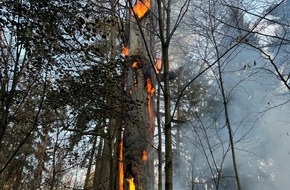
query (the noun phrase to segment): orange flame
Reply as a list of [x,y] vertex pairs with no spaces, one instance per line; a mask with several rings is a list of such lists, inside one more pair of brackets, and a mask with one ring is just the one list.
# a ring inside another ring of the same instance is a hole
[[138,69],[139,65],[140,64],[136,61],[134,61],[131,66],[133,70],[134,69]]
[[135,190],[135,187],[134,178],[132,177],[128,179],[125,179],[128,181],[129,185],[129,190]]
[[148,78],[147,81],[147,89],[148,95],[153,96],[155,91],[155,90],[150,78]]
[[148,95],[147,102],[148,109],[149,123],[149,131],[152,132],[153,132],[154,119],[153,106],[153,96],[155,92],[155,89],[152,83],[150,78],[147,78],[147,91]]
[[129,54],[129,50],[128,46],[125,46],[122,51],[122,53],[124,56],[128,56]]
[[141,158],[143,162],[147,161],[148,159],[148,155],[146,151],[144,149],[142,152],[142,157]]
[[119,190],[123,190],[124,173],[123,168],[123,140],[121,140],[121,142],[119,144],[119,162],[118,166],[119,172],[119,179],[118,184]]
[[137,0],[136,3],[133,8],[133,13],[134,13],[139,17],[137,18],[141,18],[146,14],[150,7],[150,0]]

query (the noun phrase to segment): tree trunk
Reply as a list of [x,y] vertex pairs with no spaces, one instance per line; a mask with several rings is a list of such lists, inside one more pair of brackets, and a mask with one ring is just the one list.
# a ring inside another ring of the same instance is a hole
[[95,169],[94,176],[93,184],[94,190],[97,190],[97,187],[99,183],[99,179],[102,172],[101,171],[101,158],[103,150],[103,140],[104,142],[103,138],[100,138],[98,147],[98,151],[96,157]]
[[85,180],[84,185],[84,190],[91,188],[89,186],[89,184],[91,174],[91,170],[94,157],[96,148],[97,141],[97,137],[93,137],[94,139],[93,146],[92,148],[90,157],[87,171]]
[[170,68],[169,63],[169,46],[171,34],[170,30],[171,8],[171,0],[168,0],[166,3],[162,4],[161,1],[158,1],[158,12],[159,30],[161,43],[162,53],[162,62],[164,69],[163,77],[164,79],[164,95],[165,117],[165,131],[164,129],[165,135],[165,190],[172,190],[173,184],[173,176],[172,153],[172,137],[171,114],[171,110],[170,105],[171,101],[170,97],[169,72]]
[[[161,87],[160,83],[158,84],[157,97],[157,106],[156,117],[157,121],[158,135],[158,190],[162,190],[162,169],[163,164],[162,149],[162,128],[161,123],[160,106],[160,95]],[[158,75],[158,81],[160,81],[161,77],[159,72]]]
[[[124,189],[149,190],[153,190],[154,186],[153,157],[153,150],[152,150],[154,130],[153,97],[154,92],[153,77],[153,70],[150,55],[152,48],[152,37],[146,28],[150,28],[152,24],[150,20],[151,14],[148,10],[144,15],[139,15],[139,12],[135,8],[138,6],[134,6],[133,10],[135,11],[135,15],[132,13],[130,21],[129,50],[129,60],[131,67],[128,72],[127,82],[128,98],[126,125],[124,131],[124,174],[125,180]],[[135,3],[144,8],[148,7],[152,8],[152,1],[150,6],[147,1],[143,0],[143,4],[140,0]]]
[[168,57],[169,59],[168,52],[168,47],[163,47],[162,52],[162,57],[164,68],[164,93],[165,113],[165,189],[168,190],[172,190],[173,178],[173,174],[172,155],[172,130],[171,121],[170,101],[170,96],[169,75],[169,62]]
[[109,189],[110,171],[110,161],[111,157],[110,146],[110,140],[106,139],[104,139],[104,145],[100,160],[100,169],[101,169],[98,174],[99,175],[98,178],[99,179],[96,186],[95,187],[96,190],[103,190],[101,189],[107,190]]
[[218,45],[215,38],[213,32],[212,34],[213,40],[216,53],[217,54],[218,72],[219,87],[222,95],[224,109],[225,119],[225,123],[228,130],[229,140],[229,142],[231,150],[233,165],[237,187],[238,190],[241,190],[241,186],[240,182],[239,175],[236,158],[235,149],[234,144],[235,146],[234,140],[233,133],[229,116],[228,105],[228,99],[225,92],[223,80],[223,75],[222,71],[220,58],[221,58],[218,48]]

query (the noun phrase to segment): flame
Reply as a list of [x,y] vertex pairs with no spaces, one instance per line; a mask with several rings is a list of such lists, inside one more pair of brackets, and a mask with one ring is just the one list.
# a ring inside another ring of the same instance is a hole
[[147,102],[148,109],[149,123],[149,131],[152,132],[153,132],[154,119],[153,104],[153,96],[155,92],[155,89],[152,83],[150,78],[147,78],[147,91],[148,95]]
[[138,69],[139,65],[140,64],[136,61],[134,61],[131,66],[133,70],[134,69]]
[[141,158],[143,162],[147,161],[148,159],[148,155],[146,151],[144,149],[142,152],[142,157]]
[[119,144],[119,161],[118,165],[119,173],[119,179],[118,184],[119,190],[123,190],[124,173],[123,168],[123,140],[121,140],[121,142]]
[[161,58],[157,58],[155,65],[155,68],[157,73],[161,73],[162,65],[162,59]]
[[137,0],[133,8],[133,15],[134,13],[139,17],[137,18],[141,18],[146,14],[150,7],[150,0]]
[[129,50],[128,46],[126,46],[122,49],[122,53],[124,56],[128,56],[129,54]]
[[148,78],[146,82],[147,82],[147,91],[149,96],[153,96],[155,91],[155,90],[150,78]]
[[134,178],[132,177],[128,179],[125,179],[128,181],[129,185],[129,190],[135,190],[135,187]]

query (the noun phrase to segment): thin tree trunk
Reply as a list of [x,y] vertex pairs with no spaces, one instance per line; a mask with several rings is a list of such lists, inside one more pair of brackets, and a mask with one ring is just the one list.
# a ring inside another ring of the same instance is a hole
[[116,186],[116,190],[123,190],[124,179],[124,175],[123,158],[123,146],[122,129],[120,125],[120,129],[118,133],[116,143],[117,141],[117,146],[116,151],[118,156],[117,160],[116,169],[118,175],[115,181]]
[[169,76],[169,72],[168,47],[162,47],[162,57],[164,68],[164,93],[165,113],[165,189],[168,190],[172,190],[173,186],[173,173],[172,154],[172,129],[171,122],[170,99],[170,95]]
[[[183,178],[181,169],[180,164],[182,162],[181,153],[181,127],[178,121],[175,125],[176,131],[175,138],[176,150],[174,155],[174,166],[176,167],[175,172],[176,176],[180,176],[178,177],[177,178],[177,183],[180,185],[184,182],[180,180]],[[178,103],[177,106],[176,113],[176,117],[177,121],[182,120],[180,112],[180,103]],[[177,94],[179,95],[181,90],[180,81],[178,77],[176,82],[177,86]],[[179,186],[178,188],[180,188]]]
[[237,185],[238,190],[241,190],[241,187],[239,177],[238,169],[236,161],[236,158],[233,135],[232,129],[229,117],[228,106],[228,104],[224,88],[222,76],[221,70],[221,66],[219,62],[218,63],[219,75],[220,85],[223,101],[225,112],[225,116],[226,126],[227,126],[230,143],[231,150],[232,156],[233,165],[235,174],[235,177]]
[[[111,123],[112,125],[110,126],[112,129],[110,136],[110,150],[111,154],[110,161],[110,181],[109,186],[110,190],[114,190],[116,185],[115,182],[117,171],[115,167],[116,165],[118,156],[116,150],[114,146],[114,141],[115,139],[116,141],[119,136],[118,134],[121,122],[120,121],[120,117],[118,113],[120,113],[120,100],[112,100],[112,101],[115,106],[117,115],[113,114],[112,116]],[[115,60],[116,58],[116,36],[118,28],[117,22],[115,6],[116,1],[114,0],[110,0],[111,14],[112,20],[113,20],[110,25],[111,40],[110,41],[110,50],[111,54],[110,59]],[[114,87],[116,89],[116,93],[118,93],[118,97],[121,97],[122,93],[121,93],[123,89],[118,89],[120,88]],[[117,74],[113,73],[112,77],[116,78]],[[115,64],[113,60],[112,63],[110,64]]]
[[95,167],[94,177],[93,184],[94,190],[95,190],[99,189],[97,188],[99,183],[100,177],[101,173],[102,173],[100,169],[101,163],[101,158],[103,150],[103,143],[104,139],[102,138],[100,138],[100,141],[98,147],[98,152],[96,156]]
[[[165,4],[161,5],[161,1],[158,1],[158,13],[159,29],[161,42],[162,54],[162,63],[164,67],[164,95],[165,117],[165,190],[172,190],[173,186],[173,175],[172,152],[172,137],[171,114],[171,110],[170,106],[171,102],[170,96],[169,75],[170,66],[169,65],[169,53],[170,33],[170,29],[171,9],[171,0],[167,0],[167,7]],[[166,11],[165,9],[164,5],[166,7]],[[164,13],[165,10],[165,15]]]
[[114,150],[114,143],[113,143],[116,138],[117,126],[116,119],[111,119],[109,140],[109,155],[107,156],[111,156],[109,158],[109,167],[110,165],[109,172],[109,177],[110,175],[109,181],[109,185],[108,189],[113,190],[114,190],[115,185],[114,183],[116,175],[115,172],[115,164],[116,152]]
[[213,39],[218,60],[218,68],[219,84],[222,95],[224,108],[225,110],[225,120],[228,131],[229,138],[231,150],[233,164],[235,176],[236,181],[238,190],[241,190],[241,186],[239,178],[238,168],[237,167],[236,158],[233,135],[232,129],[229,116],[228,107],[228,103],[227,98],[225,92],[222,75],[222,71],[221,67],[220,58],[218,47],[216,42],[214,34],[212,32]]
[[93,137],[94,139],[93,145],[92,148],[90,157],[87,171],[85,180],[84,185],[84,190],[91,188],[89,186],[89,182],[91,174],[91,170],[93,161],[95,157],[95,153],[97,142],[97,137]]
[[[156,117],[157,121],[158,135],[158,190],[162,190],[162,170],[163,166],[162,149],[162,128],[161,124],[160,107],[160,92],[161,90],[160,83],[158,83],[157,98],[157,109],[156,113],[157,113]],[[159,80],[157,81],[160,81],[160,72],[158,75]]]
[[110,140],[106,139],[104,139],[104,145],[100,160],[100,168],[98,176],[99,181],[98,182],[96,187],[98,188],[96,189],[109,189],[110,171],[110,165],[111,155]]

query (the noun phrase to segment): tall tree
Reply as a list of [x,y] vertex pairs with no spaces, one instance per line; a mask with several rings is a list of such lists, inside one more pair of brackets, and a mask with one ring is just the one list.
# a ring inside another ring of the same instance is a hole
[[127,90],[127,101],[128,103],[127,108],[126,123],[123,136],[124,144],[124,169],[125,189],[153,189],[154,182],[153,163],[153,141],[154,129],[153,96],[155,91],[153,82],[154,82],[153,66],[152,59],[154,51],[153,52],[154,39],[153,34],[148,31],[151,28],[155,28],[152,21],[154,17],[154,1],[146,0],[141,1],[137,0],[134,5],[129,1],[130,12],[129,17],[129,33],[128,46],[129,50],[128,59],[129,66],[126,86]]
[[167,1],[158,1],[157,4],[158,26],[159,32],[159,38],[161,45],[162,60],[163,72],[164,88],[163,95],[164,99],[165,121],[164,131],[165,135],[165,189],[171,190],[173,187],[173,165],[172,148],[173,144],[172,137],[172,121],[173,117],[171,111],[171,105],[170,82],[170,72],[169,51],[170,43],[174,34],[188,9],[189,1],[187,0],[180,2],[181,7],[178,13],[172,18],[171,12],[173,8],[172,5],[172,0]]

